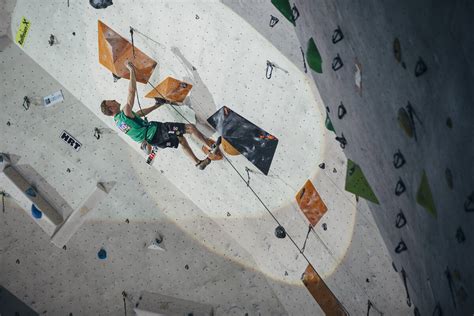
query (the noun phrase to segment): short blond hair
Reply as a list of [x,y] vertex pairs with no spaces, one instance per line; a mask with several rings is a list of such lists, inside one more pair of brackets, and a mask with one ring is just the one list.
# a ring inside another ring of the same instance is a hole
[[112,114],[112,112],[108,109],[107,104],[106,105],[107,100],[103,100],[100,105],[101,110],[104,115],[111,116]]

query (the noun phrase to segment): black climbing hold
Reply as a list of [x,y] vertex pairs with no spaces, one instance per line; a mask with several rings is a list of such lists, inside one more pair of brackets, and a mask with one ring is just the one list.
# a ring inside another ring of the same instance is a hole
[[18,258],[16,261],[16,264],[20,264],[20,260]]
[[75,36],[77,34],[74,32],[72,32],[72,35]]
[[418,77],[422,75],[427,72],[427,67],[425,63],[421,57],[419,57],[419,59],[416,64],[415,67],[415,76]]
[[421,313],[420,313],[418,308],[416,306],[414,309],[414,316],[421,316]]
[[101,136],[101,132],[99,128],[95,128],[94,131],[94,137],[98,140],[99,140]]
[[345,116],[347,112],[345,107],[342,102],[341,102],[339,106],[338,107],[338,118],[341,119]]
[[324,169],[325,169],[325,163],[321,163],[320,165],[319,163],[319,168]]
[[286,270],[284,275],[287,276],[288,276],[288,272]]
[[405,163],[406,162],[404,157],[400,150],[398,150],[393,156],[394,159],[393,162],[394,167],[397,169],[401,168]]
[[366,283],[369,283],[370,281],[367,277],[366,279]]
[[28,97],[26,96],[24,96],[23,103],[22,105],[26,111],[27,110],[30,108],[30,101]]
[[196,20],[200,19],[199,15],[196,14],[195,17]]
[[456,239],[458,243],[464,243],[466,239],[465,235],[461,227],[458,227],[457,231],[456,232]]
[[128,224],[130,223],[130,222],[128,218],[124,221]]
[[404,241],[402,239],[398,244],[395,249],[395,252],[398,254],[402,252],[407,250],[407,247]]
[[336,30],[335,28],[333,35],[332,36],[332,43],[335,44],[342,40],[344,37],[344,36],[339,26],[338,25]]
[[67,250],[67,248],[65,244],[62,248],[63,250]]
[[187,270],[189,269],[189,265],[187,263],[184,268]]
[[7,126],[9,126],[11,125],[10,121],[7,121],[6,125],[7,123]]
[[395,194],[396,196],[400,196],[402,194],[406,191],[406,187],[402,179],[400,177],[397,183],[395,190]]
[[474,212],[474,190],[467,198],[465,202],[464,203],[464,210],[467,212]]
[[400,42],[398,38],[395,38],[394,42],[393,43],[393,50],[395,58],[398,62],[401,62],[402,60],[401,46]]
[[67,168],[66,171],[67,173],[71,173],[71,169],[69,168]]
[[95,8],[96,9],[104,9],[113,4],[112,0],[89,0],[91,6]]
[[407,278],[405,270],[402,267],[401,272],[403,281],[406,292],[406,301],[408,306],[411,307],[412,302],[411,301],[410,295],[408,289],[407,282]]
[[398,228],[401,228],[406,225],[407,221],[406,218],[401,210],[400,211],[396,217],[396,225],[394,225]]
[[338,53],[337,56],[333,59],[332,64],[332,68],[335,72],[343,67],[343,63],[341,58]]
[[296,6],[297,5],[293,4],[292,11],[293,22],[297,22],[295,21],[299,18],[300,14],[299,11]]
[[267,60],[266,77],[267,79],[271,79],[272,75],[273,69],[275,65],[271,62]]
[[269,25],[270,27],[274,27],[279,21],[280,20],[276,17],[272,15],[271,16],[271,17]]
[[324,223],[322,225],[324,231],[328,230],[327,229],[327,225],[328,224]]
[[453,126],[452,120],[449,116],[446,121],[447,128],[448,127],[451,129]]
[[448,168],[446,168],[445,171],[445,175],[448,186],[451,189],[453,189],[454,185],[453,180],[453,176],[451,170]]
[[432,315],[433,316],[442,316],[443,314],[442,308],[441,307],[439,303],[438,302],[434,309]]
[[326,108],[327,113],[330,113],[330,109],[327,105]]
[[51,34],[49,39],[48,42],[50,46],[53,46],[55,44],[56,40],[54,35],[52,34]]
[[337,173],[337,169],[335,168],[333,168],[333,173]]
[[228,211],[227,213],[227,217],[230,217],[231,215]]
[[280,225],[281,226],[277,226],[275,230],[275,235],[276,237],[281,239],[286,237],[286,232],[284,228]]
[[340,143],[340,147],[343,149],[344,149],[347,143],[346,139],[345,138],[343,133],[342,132],[341,137],[336,137],[335,139]]
[[305,73],[307,73],[307,67],[306,63],[305,54],[302,47],[300,45],[300,50],[302,54],[303,64]]

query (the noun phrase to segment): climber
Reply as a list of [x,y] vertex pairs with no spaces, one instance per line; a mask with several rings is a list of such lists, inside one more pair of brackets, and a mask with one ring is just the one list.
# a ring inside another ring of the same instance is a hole
[[[204,170],[211,162],[209,156],[202,160],[198,159],[190,147],[183,134],[190,134],[207,148],[211,154],[216,154],[219,150],[220,139],[214,144],[210,139],[206,139],[202,133],[192,124],[188,124],[173,122],[168,122],[164,123],[155,121],[147,122],[146,115],[161,106],[164,102],[158,102],[153,106],[134,112],[133,109],[136,91],[136,84],[135,69],[131,61],[127,61],[126,66],[130,73],[130,79],[127,104],[120,110],[120,103],[114,100],[103,100],[101,104],[101,109],[102,113],[108,116],[113,116],[117,127],[129,136],[135,141],[142,143],[142,149],[150,153],[152,145],[161,148],[172,147],[176,149],[180,143],[187,156],[191,158],[200,170]],[[145,116],[145,119],[140,118]]]

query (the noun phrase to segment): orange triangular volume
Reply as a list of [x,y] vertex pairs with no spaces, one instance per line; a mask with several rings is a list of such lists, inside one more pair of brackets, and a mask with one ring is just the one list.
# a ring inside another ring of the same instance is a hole
[[175,102],[179,103],[184,101],[187,96],[192,88],[191,84],[175,79],[171,77],[168,77],[164,80],[157,86],[148,93],[145,97],[148,98],[164,98],[171,102]]
[[132,44],[99,20],[98,22],[98,36],[99,62],[118,77],[130,79],[129,72],[125,65],[128,60],[132,61],[136,69],[136,78],[138,82],[147,83],[157,63],[152,59],[135,47],[135,54],[134,56]]
[[295,197],[298,204],[301,210],[304,214],[310,223],[310,225],[314,227],[317,223],[327,211],[327,207],[316,190],[314,186],[309,179],[305,184],[303,188],[299,191]]

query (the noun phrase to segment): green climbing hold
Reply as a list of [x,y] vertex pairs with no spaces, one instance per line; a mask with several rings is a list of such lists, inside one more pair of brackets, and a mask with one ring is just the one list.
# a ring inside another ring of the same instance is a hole
[[318,73],[322,73],[322,59],[320,54],[312,37],[308,42],[306,54],[306,57],[309,67]]
[[296,25],[294,19],[292,9],[290,5],[289,0],[271,0],[271,2],[282,14],[284,16],[295,26]]
[[360,167],[348,158],[347,170],[346,177],[345,190],[374,203],[379,204],[379,202],[375,194],[371,188],[364,175]]
[[436,208],[434,203],[432,194],[425,171],[423,169],[423,172],[421,182],[417,192],[416,199],[417,203],[426,209],[429,213],[435,217],[437,216]]
[[325,125],[327,129],[335,133],[336,133],[336,132],[334,128],[331,120],[328,113],[326,113],[327,115],[325,121]]

